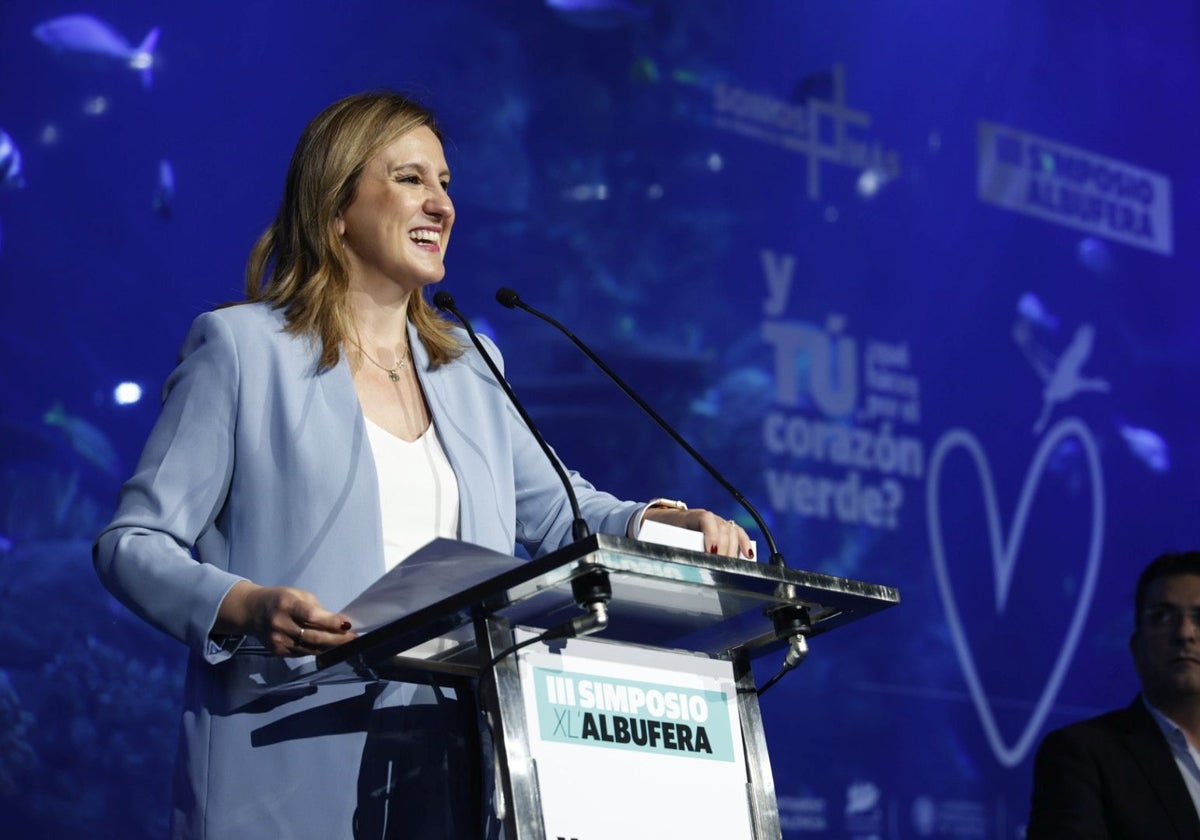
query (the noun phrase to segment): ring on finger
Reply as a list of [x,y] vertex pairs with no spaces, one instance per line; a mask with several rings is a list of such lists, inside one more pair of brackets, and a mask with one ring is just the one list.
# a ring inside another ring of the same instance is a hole
[[304,635],[306,628],[301,627],[297,639],[297,644],[304,644]]

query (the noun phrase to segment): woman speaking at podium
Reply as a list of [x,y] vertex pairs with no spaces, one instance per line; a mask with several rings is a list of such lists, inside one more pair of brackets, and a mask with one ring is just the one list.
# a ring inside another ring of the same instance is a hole
[[[163,407],[133,476],[123,486],[113,520],[95,541],[94,564],[105,586],[138,615],[190,648],[171,832],[176,838],[467,838],[483,833],[474,704],[436,686],[385,682],[329,685],[292,694],[254,693],[255,679],[270,658],[310,656],[356,637],[348,619],[327,607],[344,605],[409,553],[437,537],[456,538],[511,555],[518,542],[536,557],[571,543],[573,515],[559,477],[462,330],[442,318],[426,300],[427,289],[444,278],[444,259],[455,217],[440,128],[428,109],[400,94],[373,91],[338,100],[310,121],[294,150],[278,215],[256,244],[247,263],[247,302],[199,315],[183,343],[180,362],[165,384]],[[735,556],[751,547],[743,529],[707,511],[617,500],[571,473],[582,516],[593,531],[634,536],[643,515],[702,532],[709,550]]]

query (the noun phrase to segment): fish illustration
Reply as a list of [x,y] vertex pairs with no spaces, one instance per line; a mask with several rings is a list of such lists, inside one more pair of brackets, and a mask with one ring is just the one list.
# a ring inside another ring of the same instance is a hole
[[565,20],[576,26],[587,29],[600,30],[612,29],[649,19],[652,10],[629,0],[545,0],[545,5],[555,11]]
[[43,420],[47,425],[61,429],[75,451],[107,475],[116,476],[121,472],[120,459],[113,445],[100,429],[82,418],[67,414],[62,402],[56,402],[52,408],[44,414]]
[[1078,262],[1086,268],[1098,274],[1107,274],[1113,269],[1114,259],[1111,249],[1107,243],[1097,237],[1085,237],[1078,242],[1077,251]]
[[652,58],[644,56],[635,59],[631,62],[629,75],[632,81],[648,84],[656,84],[661,81],[662,76],[657,64]]
[[0,128],[0,188],[11,189],[25,187],[25,182],[22,172],[22,159],[20,151],[9,134]]
[[153,206],[157,215],[165,220],[172,217],[175,194],[175,177],[172,165],[169,160],[160,160],[158,177],[153,202]]
[[870,812],[878,806],[881,795],[881,791],[877,785],[868,781],[855,781],[848,786],[846,793],[846,799],[845,814],[857,814]]
[[1065,403],[1084,391],[1110,392],[1110,384],[1104,379],[1084,375],[1083,369],[1090,357],[1094,342],[1095,330],[1093,326],[1085,323],[1078,327],[1069,345],[1055,361],[1052,367],[1040,372],[1044,380],[1042,413],[1034,425],[1034,434],[1041,434],[1056,405]]
[[1017,304],[1018,314],[1027,321],[1053,331],[1057,330],[1059,326],[1059,319],[1052,315],[1038,296],[1031,292],[1025,292],[1020,297]]
[[1132,454],[1154,472],[1165,473],[1170,469],[1169,445],[1156,431],[1123,423],[1118,423],[1118,430],[1124,439]]
[[743,366],[735,369],[722,377],[700,397],[691,402],[689,408],[692,413],[705,417],[713,418],[725,415],[745,416],[756,413],[774,398],[775,384],[772,375],[757,366]]
[[160,32],[158,27],[152,28],[137,46],[133,46],[109,24],[93,16],[85,14],[73,14],[47,20],[35,26],[33,33],[35,38],[55,50],[96,55],[117,60],[140,72],[143,85],[148,88],[152,84],[155,59],[154,51],[157,45]]

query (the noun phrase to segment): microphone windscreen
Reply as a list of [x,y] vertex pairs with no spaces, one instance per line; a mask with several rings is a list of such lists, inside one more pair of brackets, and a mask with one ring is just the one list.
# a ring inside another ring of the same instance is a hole
[[433,299],[434,304],[439,310],[448,311],[453,310],[455,306],[455,302],[453,297],[450,293],[443,290],[440,290],[434,294]]
[[496,299],[501,305],[511,309],[515,307],[520,300],[519,296],[513,289],[506,287],[502,287],[496,293]]

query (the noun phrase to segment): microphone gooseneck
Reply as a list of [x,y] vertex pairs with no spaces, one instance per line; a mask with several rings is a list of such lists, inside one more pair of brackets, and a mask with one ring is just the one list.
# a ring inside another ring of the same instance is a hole
[[[787,568],[786,562],[778,549],[770,530],[759,513],[737,489],[668,423],[638,395],[602,360],[571,332],[556,320],[524,303],[515,291],[507,287],[497,290],[496,300],[507,308],[520,308],[548,323],[564,334],[619,387],[708,472],[722,487],[726,489],[753,518],[767,541],[770,552],[769,563],[781,569]],[[788,651],[780,669],[756,694],[760,696],[805,659],[808,653],[807,637],[812,631],[807,608],[794,603],[767,610],[778,639],[787,639]],[[783,585],[784,591],[791,591],[791,585]]]
[[433,295],[433,303],[438,309],[449,313],[462,323],[474,345],[513,406],[523,420],[541,449],[553,467],[564,487],[573,514],[572,535],[574,540],[578,541],[589,537],[589,529],[581,513],[575,490],[560,461],[555,455],[490,355],[486,350],[469,321],[456,307],[453,295],[441,289]]
[[774,566],[786,567],[786,562],[778,549],[770,530],[760,514],[736,488],[676,430],[636,393],[601,359],[585,344],[563,325],[550,316],[526,304],[514,290],[503,286],[496,294],[497,302],[509,309],[519,308],[550,324],[565,335],[625,393],[722,486],[752,517],[767,541],[770,552],[769,562]]

